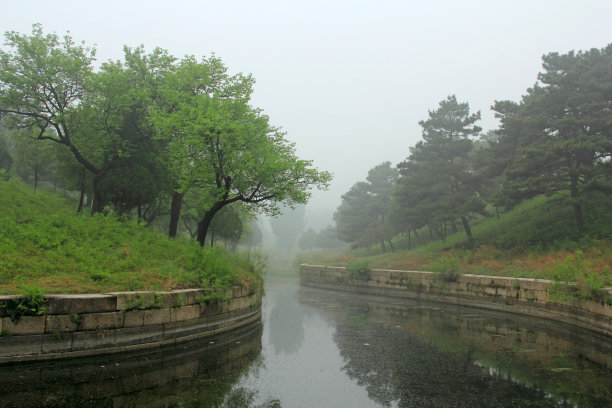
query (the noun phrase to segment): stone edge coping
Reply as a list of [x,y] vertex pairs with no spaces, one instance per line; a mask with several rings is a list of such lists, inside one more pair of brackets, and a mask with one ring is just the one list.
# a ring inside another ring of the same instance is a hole
[[[302,263],[299,268],[303,283],[328,289],[338,289],[385,296],[421,298],[428,299],[436,302],[460,304],[482,308],[500,310],[552,319],[589,329],[612,337],[612,306],[601,302],[577,300],[573,301],[549,301],[547,288],[557,283],[553,281],[533,278],[520,278],[465,274],[457,276],[457,282],[447,282],[452,286],[458,286],[463,288],[447,291],[438,291],[418,293],[409,289],[398,276],[391,280],[393,274],[418,276],[423,281],[435,281],[435,272],[379,269],[371,269],[372,278],[376,280],[376,273],[387,274],[390,282],[377,282],[372,280],[348,285],[330,280],[331,276],[321,276],[320,272],[327,270],[335,272],[344,272],[346,268],[337,266],[313,265]],[[304,271],[307,275],[319,277],[313,280],[304,279]],[[481,289],[479,291],[464,290],[471,285]],[[507,294],[498,293],[497,288],[507,288]],[[542,294],[531,298],[523,298],[531,294]],[[549,306],[560,308],[552,313]],[[612,288],[604,288],[603,290],[612,294]]]
[[[45,295],[47,301],[45,314],[49,315],[79,313],[96,313],[122,311],[133,309],[140,309],[187,306],[201,303],[201,299],[210,292],[206,289],[179,289],[171,291],[142,291],[112,292],[105,294],[53,294]],[[238,298],[254,294],[250,288],[238,286],[234,286],[225,292],[226,298]],[[0,295],[0,302],[21,299],[21,295]],[[5,316],[0,313],[0,317]]]
[[14,363],[36,361],[45,361],[58,359],[84,357],[102,355],[132,352],[154,349],[177,344],[206,338],[215,339],[219,335],[248,325],[257,322],[261,317],[261,308],[250,313],[245,317],[229,319],[230,323],[208,331],[204,331],[180,337],[171,338],[165,340],[127,345],[71,351],[34,354],[27,354],[16,356],[0,356],[0,365],[10,363]]
[[[516,282],[521,289],[534,289],[545,290],[546,286],[558,284],[569,284],[565,282],[557,282],[546,279],[515,277],[508,277],[489,275],[467,274],[458,274],[456,282],[463,283],[469,283],[492,286],[508,286]],[[373,268],[369,270],[376,275],[376,272],[406,274],[412,276],[417,276],[431,279],[435,277],[436,272],[426,271],[403,270],[391,269],[379,269]],[[340,266],[314,265],[303,263],[299,267],[318,268],[326,270],[341,271],[345,271],[347,267]],[[612,296],[612,287],[605,287],[600,290],[607,292]]]

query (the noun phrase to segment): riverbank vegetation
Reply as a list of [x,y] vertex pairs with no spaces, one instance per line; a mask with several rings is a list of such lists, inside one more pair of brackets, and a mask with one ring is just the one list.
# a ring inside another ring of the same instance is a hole
[[313,262],[342,265],[367,260],[371,267],[533,277],[576,282],[590,290],[612,285],[612,125],[609,106],[612,102],[612,43],[605,48],[564,54],[552,53],[543,56],[543,71],[538,74],[536,84],[525,93],[520,102],[496,101],[491,107],[500,121],[500,128],[484,132],[478,125],[481,112],[471,113],[468,103],[458,101],[454,95],[447,97],[420,123],[423,139],[410,149],[406,159],[395,166],[387,161],[371,169],[366,180],[356,183],[344,196],[334,216],[336,234],[352,248],[341,254],[318,253],[310,258]]
[[[278,214],[281,207],[307,203],[313,188],[326,188],[332,175],[313,166],[311,161],[298,158],[282,130],[272,125],[268,116],[250,103],[255,82],[252,75],[232,74],[217,56],[175,58],[167,50],[124,47],[124,57],[95,65],[95,49],[66,36],[44,33],[41,25],[35,24],[30,35],[6,31],[4,45],[0,52],[0,293],[17,293],[33,285],[44,291],[77,293],[125,290],[200,287],[215,289],[220,293],[232,284],[259,285],[262,266],[256,257],[236,255],[238,243],[251,247],[261,242],[261,233],[253,223],[256,214]],[[51,187],[70,199],[71,210],[58,198],[40,191],[40,186]],[[214,246],[221,240],[230,254]],[[32,185],[30,193],[17,179]]]
[[173,236],[189,231],[203,247],[210,236],[214,216],[231,205],[251,215],[258,213],[278,214],[282,205],[292,206],[307,203],[312,188],[326,188],[331,178],[330,173],[314,168],[311,161],[298,158],[294,146],[260,109],[251,105],[254,77],[240,73],[232,74],[217,56],[176,58],[161,47],[147,53],[143,47],[124,47],[124,59],[104,62],[95,68],[95,49],[74,41],[69,35],[46,34],[40,25],[34,24],[31,36],[7,31],[0,58],[0,167],[7,175],[30,179],[35,189],[43,180],[79,193],[78,212],[111,213],[157,224]]
[[169,239],[166,235],[136,221],[111,215],[90,216],[76,213],[63,196],[40,190],[34,193],[30,186],[15,180],[0,180],[0,280],[0,294],[34,293],[103,293],[113,291],[146,290],[165,290],[194,287],[212,288],[214,297],[233,285],[260,287],[263,262],[256,254],[247,255],[231,254],[219,248],[201,248],[195,241],[184,238]]

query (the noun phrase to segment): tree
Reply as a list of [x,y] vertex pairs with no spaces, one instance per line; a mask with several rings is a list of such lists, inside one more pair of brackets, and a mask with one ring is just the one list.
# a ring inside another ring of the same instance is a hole
[[94,174],[99,172],[99,168],[82,154],[81,150],[74,142],[74,138],[80,131],[81,123],[77,114],[80,102],[85,98],[87,91],[87,81],[92,77],[92,65],[95,54],[95,49],[76,44],[68,34],[62,40],[55,34],[44,35],[40,24],[34,24],[31,37],[14,32],[6,32],[5,43],[10,47],[11,51],[0,50],[0,113],[8,115],[15,127],[37,129],[37,139],[51,141],[68,147],[77,161]]
[[243,235],[246,218],[246,214],[239,204],[228,205],[219,210],[213,219],[209,227],[211,247],[214,245],[215,238],[223,240],[227,246],[228,242],[233,249]]
[[248,225],[240,241],[241,244],[248,246],[250,252],[251,248],[255,246],[260,246],[263,242],[263,234],[261,230],[258,225],[256,220],[252,220]]
[[438,234],[443,238],[446,234],[446,226],[450,223],[453,228],[455,220],[460,220],[469,242],[473,239],[468,219],[475,213],[484,213],[484,204],[479,194],[481,177],[474,169],[470,160],[473,150],[473,137],[478,135],[481,129],[474,124],[480,119],[480,112],[470,115],[468,103],[458,103],[454,95],[440,102],[438,109],[429,112],[429,119],[420,122],[423,140],[411,148],[411,154],[408,159],[398,165],[400,176],[395,196],[398,203],[396,207],[401,214],[398,218],[403,219],[407,231],[426,225],[438,230]]
[[11,167],[13,163],[13,158],[9,146],[8,134],[4,130],[2,127],[2,123],[0,120],[0,169],[6,171],[6,172],[10,171]]
[[[92,174],[92,186],[94,198],[92,213],[99,212],[110,199],[120,211],[125,211],[127,206],[140,206],[145,198],[137,191],[143,184],[132,187],[117,196],[115,190],[124,186],[110,185],[122,179],[116,175],[125,167],[126,158],[131,158],[130,167],[138,172],[141,183],[161,180],[154,174],[145,175],[154,166],[161,167],[162,161],[155,159],[158,154],[146,121],[148,109],[167,70],[171,68],[174,60],[163,50],[158,49],[146,56],[142,48],[135,49],[125,48],[125,62],[108,62],[102,65],[100,72],[94,73],[92,67],[96,50],[75,43],[68,34],[61,39],[55,34],[44,34],[40,25],[34,24],[31,36],[10,32],[5,34],[8,51],[0,50],[0,113],[8,114],[14,127],[36,129],[38,139],[53,142],[67,147],[80,165]],[[131,194],[130,200],[124,198]]]
[[32,184],[35,192],[42,177],[48,177],[56,165],[55,150],[47,143],[43,142],[32,136],[30,131],[26,130],[12,134],[15,142],[15,172],[26,181],[32,179]]
[[307,250],[311,251],[316,245],[318,236],[316,232],[311,228],[301,233],[300,239],[299,237],[298,247],[303,251]]
[[376,242],[380,243],[382,251],[386,252],[385,239],[393,249],[391,238],[395,233],[388,220],[388,216],[391,205],[391,197],[398,174],[397,168],[391,167],[391,162],[385,162],[369,170],[366,182],[357,182],[347,193],[343,195],[341,204],[334,215],[337,230],[341,239],[347,242],[351,242],[358,246],[369,246]]
[[[205,201],[203,205],[205,212],[198,224],[197,240],[203,245],[211,222],[216,213],[225,206],[237,202],[245,203],[251,211],[274,215],[279,213],[279,204],[294,205],[306,203],[312,187],[326,188],[331,178],[330,174],[312,167],[312,161],[298,159],[294,150],[294,145],[286,140],[283,132],[269,124],[268,117],[249,105],[253,81],[251,77],[239,75],[222,80],[220,86],[208,86],[217,78],[204,75],[191,76],[193,93],[177,92],[172,100],[172,109],[159,109],[152,117],[167,148],[168,154],[174,162],[173,167],[179,169],[177,173],[178,194],[194,188],[200,191]],[[195,64],[197,70],[205,73],[207,64]]]
[[293,209],[289,207],[281,208],[282,214],[270,219],[270,225],[276,238],[276,246],[285,254],[290,254],[294,252],[298,238],[302,232],[306,222],[305,219],[305,206],[301,205]]
[[513,203],[540,194],[552,194],[563,191],[569,192],[569,204],[573,207],[575,223],[580,233],[585,231],[583,208],[585,197],[589,193],[600,192],[608,196],[612,191],[612,176],[610,162],[612,151],[612,123],[610,119],[610,107],[612,103],[612,43],[604,48],[565,54],[551,53],[543,57],[543,71],[538,76],[538,81],[523,97],[520,103],[498,100],[492,108],[501,122],[499,147],[505,154],[505,181],[503,187],[504,198]]

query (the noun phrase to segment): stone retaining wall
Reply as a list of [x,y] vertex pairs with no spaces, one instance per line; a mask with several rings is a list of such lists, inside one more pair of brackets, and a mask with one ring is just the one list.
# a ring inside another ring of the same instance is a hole
[[225,294],[228,301],[206,301],[207,291],[200,289],[189,289],[166,292],[127,292],[87,295],[50,295],[46,297],[45,313],[39,316],[23,316],[15,324],[11,318],[11,306],[20,299],[16,296],[0,296],[0,363],[61,358],[121,352],[157,347],[185,341],[208,337],[213,338],[217,335],[247,325],[261,317],[261,292],[235,286]]
[[437,274],[430,272],[371,269],[367,280],[351,279],[345,268],[302,264],[300,268],[301,282],[305,285],[329,289],[350,291],[380,295],[429,300],[438,302],[451,303],[517,313],[551,319],[571,324],[599,332],[612,337],[612,305],[608,303],[578,299],[560,300],[554,295],[560,284],[547,280],[499,277],[467,274],[457,276],[455,281],[445,281]]

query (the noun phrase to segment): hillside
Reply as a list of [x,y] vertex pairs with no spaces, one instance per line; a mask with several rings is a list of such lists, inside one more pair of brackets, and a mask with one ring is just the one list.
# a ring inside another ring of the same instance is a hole
[[[427,242],[429,237],[425,228],[419,232],[419,236],[411,241],[412,249],[408,249],[407,237],[403,236],[394,238],[393,243],[396,250],[383,253],[378,245],[367,248],[349,250],[340,253],[326,252],[316,252],[301,255],[297,261],[331,265],[347,265],[357,267],[365,265],[371,268],[382,268],[412,270],[425,270],[450,274],[463,273],[575,281],[584,287],[586,291],[612,285],[612,241],[604,238],[600,239],[592,238],[588,235],[580,237],[573,223],[561,221],[572,218],[567,214],[568,208],[559,204],[559,197],[548,197],[540,196],[523,203],[498,217],[484,217],[474,220],[473,232],[475,244],[472,249],[468,246],[463,231],[448,235],[446,239]],[[606,215],[596,221],[589,223],[593,236],[609,237],[612,224],[611,215]]]
[[11,294],[35,291],[50,293],[87,293],[134,290],[163,290],[192,287],[209,287],[220,291],[234,284],[259,285],[261,266],[249,259],[231,255],[216,249],[202,249],[195,242],[178,239],[172,240],[163,235],[135,222],[110,216],[76,214],[73,206],[68,206],[62,197],[42,191],[33,192],[30,187],[17,181],[0,180],[0,294]]

